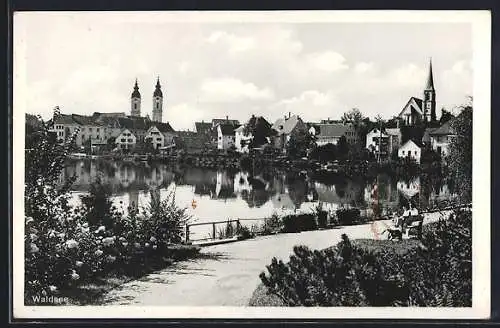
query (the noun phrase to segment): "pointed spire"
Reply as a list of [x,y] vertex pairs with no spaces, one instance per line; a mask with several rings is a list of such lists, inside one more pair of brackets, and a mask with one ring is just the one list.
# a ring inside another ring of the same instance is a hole
[[160,86],[159,75],[157,78],[157,81],[155,89],[153,96],[155,97],[160,96],[158,97],[162,97],[161,84]]
[[432,58],[430,58],[429,63],[429,70],[428,77],[426,85],[426,90],[434,90],[433,76],[432,67]]
[[136,77],[134,88],[134,90],[131,97],[134,98],[141,98],[141,96],[139,90],[137,78]]

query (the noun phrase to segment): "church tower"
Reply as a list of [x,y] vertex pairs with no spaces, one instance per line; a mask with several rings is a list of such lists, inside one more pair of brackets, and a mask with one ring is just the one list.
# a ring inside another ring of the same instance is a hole
[[137,79],[136,78],[134,89],[131,96],[131,116],[141,116],[141,96],[139,90]]
[[161,90],[161,86],[159,81],[159,77],[158,76],[157,82],[154,93],[153,94],[153,103],[152,120],[158,122],[162,122],[162,115],[163,95]]
[[423,108],[424,116],[427,122],[432,122],[436,121],[436,105],[435,92],[433,78],[432,64],[432,60],[430,60],[429,67],[429,71],[426,86],[424,91]]

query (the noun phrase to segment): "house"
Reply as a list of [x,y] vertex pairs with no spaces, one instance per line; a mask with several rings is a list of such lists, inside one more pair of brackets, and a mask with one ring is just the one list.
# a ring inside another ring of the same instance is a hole
[[310,128],[308,132],[316,137],[316,142],[317,146],[323,146],[327,144],[332,144],[337,145],[341,137],[343,136],[345,137],[348,130],[348,126],[341,124],[313,124]]
[[272,129],[276,131],[276,136],[274,136],[273,141],[274,146],[285,151],[285,147],[292,136],[295,136],[308,133],[307,125],[305,124],[299,116],[295,115],[291,116],[289,112],[288,117],[281,118],[276,120],[272,127]]
[[123,150],[129,150],[134,148],[136,144],[137,140],[137,137],[128,129],[123,129],[116,139],[115,142],[117,146],[118,149]]
[[212,119],[212,129],[214,129],[220,124],[226,124],[234,126],[239,126],[240,124],[238,120],[229,119],[227,115],[225,119]]
[[243,125],[234,130],[235,134],[235,146],[237,151],[241,153],[248,153],[249,151],[249,145],[252,139],[253,139],[253,135],[250,132],[246,133],[245,130],[245,126]]
[[422,150],[422,146],[418,144],[412,140],[409,140],[399,148],[398,153],[398,157],[402,159],[407,158],[414,160],[418,165],[420,162],[421,154]]
[[235,126],[231,124],[227,124],[223,123],[225,124],[218,124],[217,127],[217,148],[221,150],[227,150],[234,146],[235,148]]
[[401,180],[397,182],[397,188],[398,192],[402,195],[408,200],[410,200],[416,195],[420,192],[420,179],[421,178],[417,177],[412,180],[408,182]]
[[456,136],[451,127],[452,120],[446,122],[440,127],[431,131],[429,134],[431,148],[439,154],[446,157],[449,153],[449,146],[451,142]]
[[169,123],[154,122],[152,126],[148,129],[145,135],[145,141],[153,144],[154,149],[158,149],[165,146],[173,144],[174,135],[175,137],[175,132]]
[[62,142],[78,131],[75,140],[76,146],[81,147],[87,142],[99,144],[105,142],[107,139],[106,134],[107,130],[105,125],[92,119],[92,117],[75,114],[68,115],[66,114],[60,114],[53,118],[53,127],[51,131],[56,133],[58,142]]
[[380,154],[381,157],[387,157],[389,154],[389,135],[385,132],[377,128],[375,128],[366,134],[366,149],[374,153]]

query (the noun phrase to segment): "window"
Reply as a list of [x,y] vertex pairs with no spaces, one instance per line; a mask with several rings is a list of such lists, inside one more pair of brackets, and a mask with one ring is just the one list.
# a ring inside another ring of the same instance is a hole
[[159,103],[157,101],[156,105],[156,109],[159,109]]
[[222,138],[223,137],[219,136],[219,140],[222,140]]
[[121,142],[124,143],[126,139],[125,138],[121,138]]
[[89,132],[92,132],[92,128],[90,127],[88,128]]
[[403,149],[402,153],[403,157],[405,155],[405,151]]
[[137,107],[137,103],[134,103],[134,108],[136,111]]
[[98,133],[100,132],[100,128],[95,129],[97,130],[97,134]]
[[159,142],[161,142],[161,138],[157,138],[155,139]]
[[131,139],[130,137],[128,140],[129,143],[132,143],[133,141],[132,137]]

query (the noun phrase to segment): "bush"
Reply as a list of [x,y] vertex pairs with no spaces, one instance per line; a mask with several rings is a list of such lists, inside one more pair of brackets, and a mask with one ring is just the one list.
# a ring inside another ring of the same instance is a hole
[[300,214],[296,215],[287,215],[282,218],[283,222],[283,227],[281,232],[290,233],[295,232],[315,230],[318,228],[315,215],[313,214]]
[[260,232],[264,235],[266,235],[273,234],[279,232],[283,229],[283,221],[275,212],[270,218],[266,218],[262,227],[262,231]]
[[356,208],[341,208],[336,211],[337,221],[339,225],[351,225],[355,224],[360,223],[361,219],[360,214],[360,210]]
[[260,277],[268,292],[277,297],[287,306],[439,306],[470,307],[472,303],[472,274],[471,211],[461,210],[452,214],[449,219],[430,224],[424,228],[423,238],[417,246],[413,246],[407,241],[403,241],[404,247],[386,247],[387,241],[372,241],[362,246],[351,243],[346,235],[342,235],[342,241],[335,247],[320,251],[312,251],[303,246],[294,246],[294,253],[287,264],[274,258],[267,268],[268,273],[261,272]]

